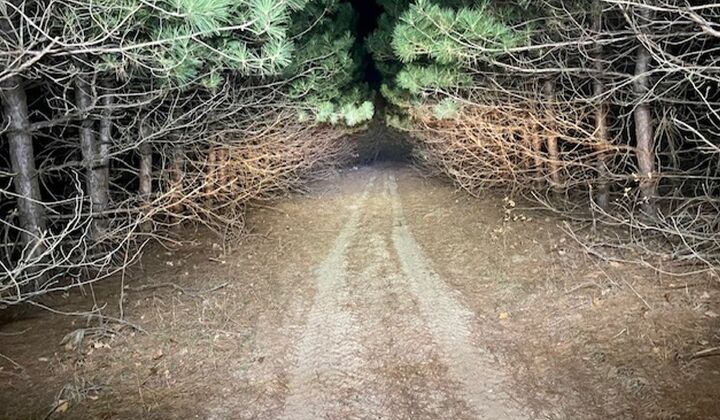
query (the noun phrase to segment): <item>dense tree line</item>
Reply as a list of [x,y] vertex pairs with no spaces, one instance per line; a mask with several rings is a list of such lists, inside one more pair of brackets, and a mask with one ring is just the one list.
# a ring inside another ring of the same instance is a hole
[[[287,190],[310,172],[348,158],[353,152],[342,138],[374,115],[367,88],[360,80],[362,50],[353,34],[356,18],[349,4],[336,0],[12,0],[0,2],[0,140],[0,218],[3,238],[0,253],[0,305],[10,305],[107,276],[133,262],[149,239],[168,239],[168,228],[190,220],[223,231],[242,226],[244,207],[249,201]],[[473,195],[490,186],[528,192],[534,199],[577,218],[624,228],[646,252],[716,267],[720,257],[720,155],[719,76],[720,3],[687,0],[603,0],[481,1],[459,0],[379,1],[384,11],[366,44],[382,76],[387,123],[412,135],[418,161],[451,177]],[[616,242],[604,238],[600,246],[627,243],[625,236]]]
[[373,107],[359,79],[358,44],[353,36],[354,16],[349,4],[335,0],[12,0],[0,2],[0,98],[2,105],[0,160],[0,218],[3,236],[0,260],[0,305],[10,305],[110,275],[135,260],[148,240],[165,238],[169,227],[190,219],[221,230],[241,225],[244,206],[248,201],[288,189],[311,171],[348,157],[351,152],[341,138],[373,116]]
[[387,117],[389,124],[414,135],[420,160],[455,179],[459,185],[474,194],[489,186],[530,192],[533,197],[554,208],[583,219],[590,209],[591,222],[623,227],[643,249],[662,257],[705,263],[716,268],[720,258],[720,117],[718,113],[720,97],[720,3],[688,0],[651,1],[647,0],[574,0],[512,1],[417,0],[412,2],[381,1],[386,11],[367,43],[386,79],[381,91],[393,106]]

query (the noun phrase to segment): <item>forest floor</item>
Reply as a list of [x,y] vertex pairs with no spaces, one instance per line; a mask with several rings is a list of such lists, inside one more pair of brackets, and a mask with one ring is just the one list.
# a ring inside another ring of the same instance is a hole
[[[254,230],[229,250],[207,232],[187,232],[186,245],[172,249],[149,248],[141,266],[124,278],[108,281],[79,296],[55,297],[54,308],[75,312],[106,304],[105,313],[117,316],[120,301],[126,319],[141,326],[147,333],[111,325],[97,330],[97,320],[38,312],[0,324],[0,418],[203,418],[207,419],[266,418],[309,419],[392,418],[403,419],[472,418],[495,419],[532,418],[562,419],[649,418],[665,419],[720,418],[720,290],[716,279],[702,276],[671,277],[631,264],[605,262],[588,256],[563,233],[561,220],[538,211],[510,208],[501,195],[474,199],[439,181],[420,177],[413,169],[383,165],[350,170],[312,186],[308,194],[291,196],[249,212],[249,224]],[[80,345],[60,344],[63,336],[81,329],[85,335]]]

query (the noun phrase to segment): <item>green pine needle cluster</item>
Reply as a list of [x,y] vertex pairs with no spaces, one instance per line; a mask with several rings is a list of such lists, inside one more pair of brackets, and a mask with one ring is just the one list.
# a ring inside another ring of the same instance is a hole
[[474,85],[473,74],[483,60],[491,59],[527,42],[527,34],[513,30],[510,22],[514,13],[528,4],[516,3],[504,8],[498,7],[497,2],[464,0],[433,0],[397,1],[383,0],[384,14],[379,18],[378,29],[367,39],[367,46],[384,78],[385,83],[381,92],[397,112],[409,107],[427,103],[434,104],[434,113],[439,118],[451,118],[459,112],[457,104],[447,98],[449,93],[456,93]]
[[232,22],[232,15],[231,11],[233,0],[167,0],[168,11],[176,13],[179,18],[185,21],[185,23],[192,31],[202,34],[208,34],[212,33],[217,34],[219,28]]
[[458,115],[460,110],[457,101],[452,98],[448,97],[435,104],[433,108],[433,113],[434,117],[440,120],[455,119]]
[[516,33],[494,16],[486,4],[473,8],[464,8],[457,10],[437,5],[427,0],[419,0],[400,16],[400,20],[393,30],[392,46],[397,57],[405,64],[424,58],[446,65],[474,61],[478,55],[484,55],[516,46],[523,42],[523,36]]
[[113,41],[110,46],[123,52],[101,54],[96,68],[121,80],[131,80],[166,89],[188,90],[201,89],[216,93],[230,81],[239,81],[250,86],[272,85],[273,89],[284,91],[288,108],[303,109],[302,119],[312,114],[312,120],[325,123],[357,125],[371,118],[373,113],[368,89],[358,83],[360,76],[361,45],[354,37],[355,15],[350,4],[342,0],[96,0],[82,4],[85,11],[67,10],[59,28],[67,39],[76,38],[78,44]]
[[413,94],[418,94],[427,89],[455,88],[469,85],[472,81],[468,74],[463,73],[452,67],[435,64],[424,66],[411,64],[403,67],[396,77],[396,82],[398,87],[406,90]]
[[[362,47],[353,35],[356,23],[356,17],[350,4],[333,0],[324,0],[310,3],[297,17],[297,26],[294,30],[298,35],[298,48],[293,57],[293,61],[284,71],[285,77],[292,80],[290,84],[290,93],[292,97],[305,103],[306,112],[301,117],[306,119],[308,114],[313,115],[316,122],[354,126],[364,123],[372,118],[374,111],[368,88],[360,83],[360,60],[362,56]],[[326,16],[318,23],[317,16]],[[307,26],[312,27],[310,31],[305,30]]]

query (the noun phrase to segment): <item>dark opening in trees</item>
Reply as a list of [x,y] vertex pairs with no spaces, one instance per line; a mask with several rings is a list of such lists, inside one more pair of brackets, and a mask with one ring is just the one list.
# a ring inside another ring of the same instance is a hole
[[377,29],[378,24],[378,20],[383,10],[381,6],[375,1],[352,0],[351,3],[357,17],[356,37],[359,43],[361,43],[362,53],[361,66],[365,81],[367,81],[371,88],[378,89],[382,81],[382,77],[376,66],[371,54],[367,50],[365,46],[366,39],[371,33]]

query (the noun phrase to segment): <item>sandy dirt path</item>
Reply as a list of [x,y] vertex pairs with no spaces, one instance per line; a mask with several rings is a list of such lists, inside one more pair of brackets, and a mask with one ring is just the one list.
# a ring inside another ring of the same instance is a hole
[[[117,307],[119,287],[124,287],[124,315],[149,332],[143,335],[124,329],[115,334],[86,337],[81,347],[68,352],[59,343],[66,334],[95,323],[42,313],[0,325],[0,352],[23,368],[0,361],[0,419],[290,419],[598,419],[717,418],[719,358],[709,357],[689,363],[678,362],[671,355],[695,350],[694,341],[708,347],[717,341],[717,319],[705,314],[719,312],[720,290],[698,287],[684,304],[657,284],[659,279],[635,268],[601,263],[569,245],[555,218],[514,208],[500,195],[472,198],[439,181],[424,178],[412,168],[380,165],[346,171],[309,187],[309,191],[257,207],[248,214],[253,231],[225,250],[221,239],[204,231],[188,232],[188,244],[177,249],[149,248],[141,266],[121,282],[105,281],[93,291],[97,306]],[[56,297],[56,308],[66,311],[88,310],[87,296]],[[177,288],[151,286],[175,283]]]
[[[363,193],[357,201],[348,206],[348,219],[322,263],[315,269],[316,293],[303,333],[296,347],[288,385],[289,391],[281,418],[291,419],[336,418],[434,418],[440,417],[497,419],[522,418],[522,411],[504,393],[509,376],[495,366],[495,359],[478,345],[473,331],[476,326],[474,314],[459,301],[444,282],[432,269],[432,263],[424,255],[405,219],[395,176],[390,171],[370,176]],[[408,376],[414,380],[412,385],[403,383]]]

